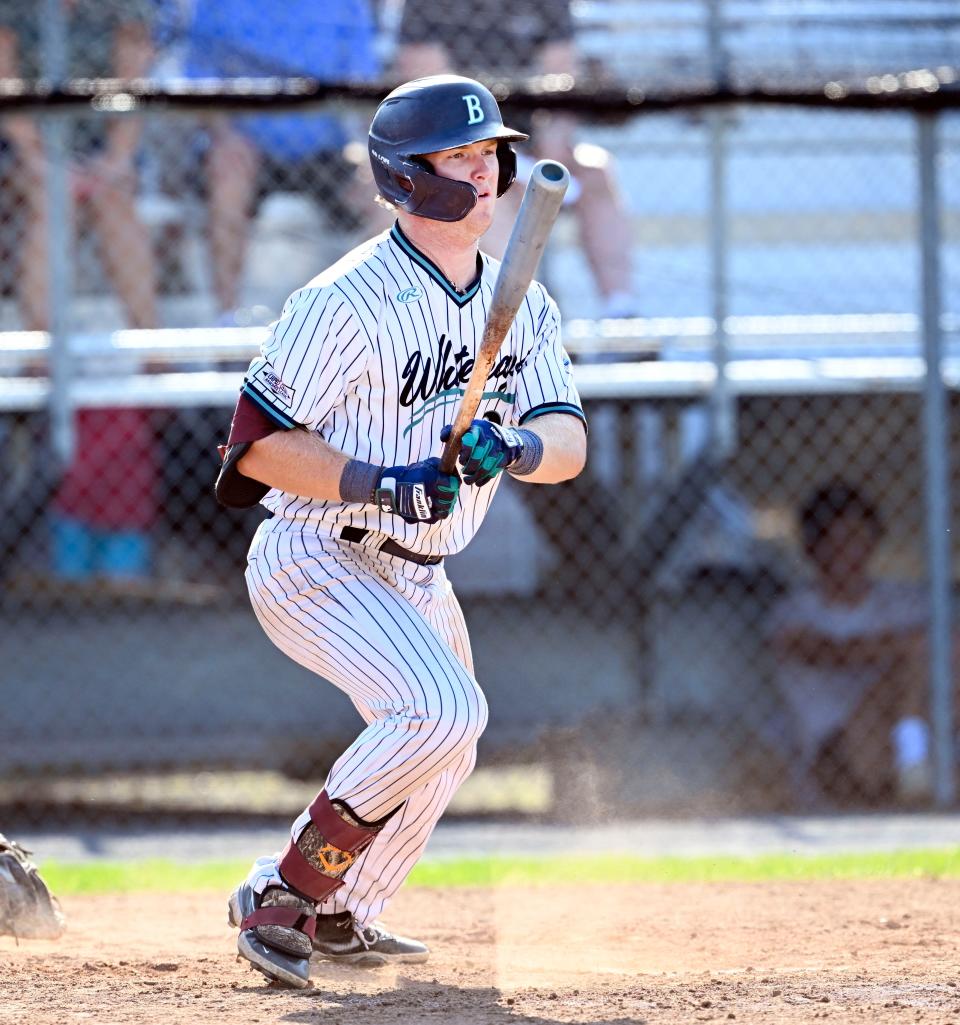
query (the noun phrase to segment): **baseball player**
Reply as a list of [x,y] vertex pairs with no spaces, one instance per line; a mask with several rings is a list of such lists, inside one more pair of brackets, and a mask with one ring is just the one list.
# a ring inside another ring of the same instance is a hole
[[382,102],[371,123],[368,148],[380,197],[397,209],[393,229],[363,244],[290,297],[244,379],[216,489],[222,504],[242,507],[260,501],[269,512],[251,541],[246,578],[255,614],[277,647],[348,694],[367,726],[334,764],[322,791],[294,823],[284,851],[258,860],[228,902],[240,954],[270,979],[299,988],[307,985],[310,955],[347,962],[425,961],[429,950],[420,942],[389,934],[376,920],[419,858],[438,818],[475,763],[476,744],[488,718],[484,696],[474,676],[468,632],[442,563],[468,543],[484,518],[504,469],[520,480],[543,484],[576,477],[585,462],[585,420],[561,343],[559,310],[540,283],[532,283],[489,377],[477,418],[464,436],[457,474],[441,472],[438,456],[477,351],[500,263],[479,252],[478,241],[491,222],[496,200],[514,181],[516,159],[511,144],[527,137],[504,126],[494,96],[478,82],[455,76],[435,76],[401,85]]

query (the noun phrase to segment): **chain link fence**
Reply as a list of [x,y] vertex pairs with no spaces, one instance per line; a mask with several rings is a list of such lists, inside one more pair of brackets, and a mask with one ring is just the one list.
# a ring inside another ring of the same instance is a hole
[[[571,815],[950,804],[955,790],[948,598],[936,570],[953,580],[949,496],[957,493],[955,390],[960,374],[960,116],[739,105],[610,118],[514,112],[504,103],[504,121],[533,131],[530,153],[564,159],[576,180],[540,272],[560,306],[591,428],[588,471],[555,489],[506,483],[474,544],[449,562],[492,711],[477,777],[497,766],[525,765],[509,786],[518,808]],[[246,546],[261,513],[220,510],[211,492],[241,375],[287,294],[390,221],[375,203],[365,146],[372,106],[343,101],[314,111],[35,114],[5,117],[0,128],[0,430],[4,510],[0,525],[0,806],[22,816],[65,807],[139,809],[152,802],[201,810],[223,780],[232,810],[249,811],[271,774],[317,783],[360,722],[346,698],[272,649],[253,618],[242,583]],[[716,82],[821,82],[858,75],[879,91],[897,74],[922,72],[947,90],[960,63],[960,18],[947,2],[762,5],[712,2],[426,3],[78,0],[0,4],[0,78],[154,77],[171,85],[248,78],[251,91],[278,77],[384,83],[451,68],[489,80],[539,71],[681,90]],[[491,777],[492,808],[507,785]],[[265,802],[283,812],[283,786]]]

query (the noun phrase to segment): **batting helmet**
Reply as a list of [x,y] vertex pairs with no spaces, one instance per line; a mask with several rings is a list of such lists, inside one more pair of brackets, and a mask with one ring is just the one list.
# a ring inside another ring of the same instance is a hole
[[516,156],[509,142],[528,139],[527,135],[504,126],[496,100],[487,88],[472,79],[451,75],[439,75],[414,80],[396,88],[381,103],[372,121],[369,133],[369,152],[373,172],[381,197],[408,213],[441,221],[459,221],[475,207],[479,195],[471,184],[437,176],[422,155],[486,140],[496,140],[499,165],[498,196],[503,195],[516,177]]

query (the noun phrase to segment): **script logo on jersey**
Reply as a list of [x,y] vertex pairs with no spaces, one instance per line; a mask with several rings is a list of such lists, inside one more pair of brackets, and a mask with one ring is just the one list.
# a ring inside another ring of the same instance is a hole
[[468,119],[467,124],[472,125],[480,123],[484,121],[485,115],[481,105],[479,96],[475,94],[466,94],[461,97],[467,105]]
[[[475,362],[464,345],[454,354],[452,341],[442,334],[437,341],[437,353],[429,355],[420,351],[412,352],[402,371],[402,384],[399,399],[401,407],[411,407],[411,423],[403,430],[405,435],[428,414],[441,406],[456,403],[464,393],[464,386],[468,381]],[[494,382],[494,390],[483,392],[483,398],[501,400],[510,404],[515,403],[516,393],[505,389],[510,378],[521,371],[526,364],[526,358],[510,354],[502,356],[492,368],[487,380]]]
[[418,287],[413,286],[404,289],[397,293],[396,297],[397,301],[403,304],[408,304],[420,300],[425,295]]

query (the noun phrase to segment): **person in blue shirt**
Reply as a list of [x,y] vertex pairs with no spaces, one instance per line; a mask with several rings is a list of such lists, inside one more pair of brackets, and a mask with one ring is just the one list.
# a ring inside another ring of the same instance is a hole
[[[206,180],[213,287],[222,323],[229,323],[238,303],[251,219],[260,201],[272,190],[306,192],[321,203],[334,230],[355,230],[363,226],[363,216],[349,200],[356,167],[343,153],[352,135],[340,116],[325,111],[307,114],[296,113],[217,116],[210,121],[206,159]],[[265,4],[257,0],[196,0],[186,40],[184,71],[189,78],[226,78],[308,77],[323,81],[360,81],[373,79],[380,70],[375,49],[376,27],[369,0],[293,0]]]
[[[490,84],[498,78],[539,74],[580,75],[583,61],[576,42],[576,25],[571,0],[479,0],[439,3],[434,0],[403,0],[392,69],[399,80],[454,71]],[[622,193],[613,155],[602,147],[579,139],[579,124],[569,111],[537,111],[525,117],[510,113],[511,121],[532,136],[530,156],[519,155],[518,180],[525,184],[535,159],[550,158],[564,162],[573,176],[564,202],[575,217],[581,246],[595,283],[597,298],[596,315],[602,318],[638,317],[643,310],[636,294],[631,216]],[[482,243],[484,251],[499,258],[504,254],[524,191],[517,187],[498,206],[497,217]]]

